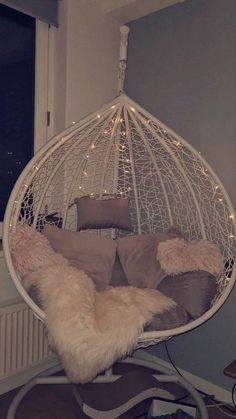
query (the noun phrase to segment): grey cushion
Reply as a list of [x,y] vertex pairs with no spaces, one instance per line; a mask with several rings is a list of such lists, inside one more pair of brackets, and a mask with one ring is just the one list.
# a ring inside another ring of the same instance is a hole
[[193,272],[188,272],[172,276],[166,276],[161,282],[158,287],[158,289],[177,303],[177,307],[153,318],[152,322],[145,327],[145,331],[166,330],[179,327],[203,315],[211,306],[211,302],[216,293],[217,287],[215,277],[209,273],[204,271],[195,271]]
[[46,236],[54,250],[55,251],[62,254],[65,258],[69,260],[70,264],[80,270],[83,270],[94,282],[97,290],[102,290],[106,288],[110,282],[112,270],[114,264],[116,253],[116,241],[109,238],[100,236],[95,234],[84,232],[77,232],[61,229],[51,225],[46,224],[42,232]]
[[194,320],[199,317],[210,308],[213,299],[217,291],[217,287],[215,277],[211,274],[205,271],[195,271],[193,272],[187,272],[173,276],[166,276],[159,285],[158,289],[166,295],[173,299],[177,303],[185,309]]
[[76,198],[75,201],[77,208],[77,231],[88,229],[96,229],[115,228],[123,230],[133,230],[130,217],[128,204],[128,199],[115,198],[111,199],[93,199],[87,196],[80,198]]
[[145,331],[166,330],[176,328],[181,326],[191,321],[192,319],[188,312],[182,307],[178,304],[176,307],[170,310],[158,315],[154,316],[153,320],[148,324],[145,327]]

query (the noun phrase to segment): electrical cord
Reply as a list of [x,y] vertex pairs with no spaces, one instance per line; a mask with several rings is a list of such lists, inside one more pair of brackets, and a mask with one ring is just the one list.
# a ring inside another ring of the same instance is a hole
[[[203,393],[203,395],[205,394],[205,395],[209,400],[213,402],[213,404],[206,404],[205,402],[206,407],[210,408],[214,407],[216,408],[227,416],[236,418],[236,410],[233,408],[232,408],[224,402],[218,402],[212,397],[202,392],[198,390],[199,392]],[[220,408],[223,407],[224,409]]]
[[182,374],[176,366],[173,361],[168,348],[167,343],[165,340],[164,344],[167,356],[171,364],[175,370],[180,376],[184,378]]
[[236,383],[235,383],[232,388],[232,400],[234,408],[236,409],[236,402],[234,392],[235,394],[236,387]]
[[[197,389],[197,391],[210,400],[215,404],[210,405],[206,405],[206,407],[210,407],[208,408],[214,407],[216,408],[227,416],[229,417],[236,418],[236,412],[236,411],[230,408],[226,403],[222,402],[217,403],[217,401],[215,400],[213,395],[211,396],[206,393],[202,391]],[[171,364],[175,370],[180,376],[184,378],[183,374],[182,374],[176,366],[170,354],[169,349],[167,345],[167,343],[165,340],[164,344],[167,356]],[[236,405],[235,396],[234,394],[236,389],[236,383],[235,383],[232,389],[232,400],[234,408],[236,409]],[[179,397],[178,401],[184,400],[184,399],[189,396],[184,396],[180,398]],[[221,408],[221,406],[224,406],[224,409]],[[231,414],[231,413],[235,413],[235,414]]]

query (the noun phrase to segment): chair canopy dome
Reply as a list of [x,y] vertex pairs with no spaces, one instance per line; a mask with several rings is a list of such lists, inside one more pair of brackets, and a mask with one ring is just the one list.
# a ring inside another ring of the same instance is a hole
[[77,217],[74,199],[86,195],[102,197],[105,193],[129,198],[130,211],[134,234],[154,233],[167,230],[171,225],[179,226],[186,239],[209,239],[220,247],[226,262],[225,271],[218,279],[218,294],[210,310],[199,319],[180,328],[166,331],[144,333],[140,339],[139,346],[144,346],[190,329],[208,319],[224,302],[233,286],[235,277],[235,265],[233,268],[235,230],[234,211],[228,195],[220,181],[200,154],[183,139],[143,109],[124,94],[120,94],[116,99],[88,117],[70,127],[54,138],[41,149],[29,163],[19,178],[11,195],[6,212],[4,223],[4,248],[8,266],[14,282],[22,296],[40,318],[44,320],[44,314],[29,297],[21,285],[20,279],[15,271],[10,254],[10,239],[18,224],[30,223],[36,228],[42,223],[47,215],[56,213],[62,220],[64,228],[76,230]]

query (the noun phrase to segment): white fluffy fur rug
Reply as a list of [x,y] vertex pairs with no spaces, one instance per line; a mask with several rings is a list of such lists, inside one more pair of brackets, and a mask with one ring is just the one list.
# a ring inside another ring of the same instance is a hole
[[160,292],[155,290],[128,287],[110,288],[100,293],[96,292],[92,280],[82,271],[70,266],[64,257],[54,252],[46,238],[34,229],[24,225],[18,229],[12,240],[12,255],[15,265],[22,277],[23,285],[27,290],[33,285],[37,286],[44,311],[46,315],[46,322],[51,347],[56,351],[70,380],[77,383],[85,383],[91,381],[101,372],[108,368],[118,359],[125,356],[134,350],[139,336],[143,331],[144,325],[152,320],[153,316],[159,314],[176,306],[175,302]]

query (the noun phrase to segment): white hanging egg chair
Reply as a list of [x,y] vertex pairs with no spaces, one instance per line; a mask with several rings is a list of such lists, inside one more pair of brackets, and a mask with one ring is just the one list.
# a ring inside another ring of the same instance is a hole
[[[145,332],[140,336],[137,348],[149,346],[192,329],[206,321],[222,306],[233,287],[235,280],[236,266],[233,262],[235,255],[234,239],[235,234],[234,210],[226,191],[214,172],[198,151],[178,135],[122,93],[117,98],[97,111],[71,126],[48,142],[30,161],[19,178],[11,194],[5,214],[3,240],[5,258],[11,276],[19,293],[40,320],[44,321],[45,314],[28,295],[21,283],[21,279],[15,270],[10,251],[11,236],[19,224],[31,224],[35,228],[44,223],[46,215],[55,213],[62,221],[62,228],[76,230],[76,209],[73,204],[74,199],[86,195],[96,195],[101,197],[105,194],[117,195],[129,198],[131,219],[134,230],[132,234],[144,234],[167,230],[172,225],[177,225],[188,239],[208,239],[219,246],[226,262],[224,272],[217,278],[218,290],[210,309],[199,318],[180,327],[168,330]],[[121,56],[120,79],[123,84],[126,56]],[[123,35],[121,49],[126,47],[127,32]]]

